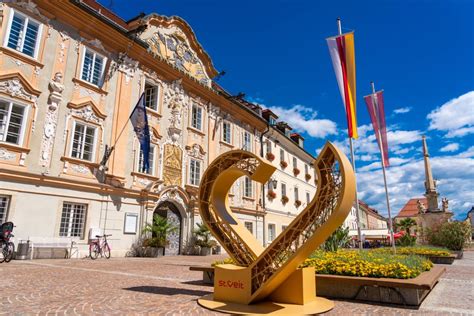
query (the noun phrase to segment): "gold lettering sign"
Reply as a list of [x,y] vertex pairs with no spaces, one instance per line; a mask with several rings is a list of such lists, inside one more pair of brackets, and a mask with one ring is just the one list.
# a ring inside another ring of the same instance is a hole
[[314,268],[297,269],[301,263],[343,223],[351,208],[355,195],[355,177],[350,163],[345,155],[331,143],[327,143],[314,163],[318,178],[318,186],[316,195],[308,205],[278,237],[265,250],[261,245],[231,211],[227,200],[229,190],[238,178],[245,176],[263,184],[269,180],[276,168],[269,163],[249,152],[238,150],[230,151],[221,155],[212,162],[202,177],[199,195],[199,206],[202,219],[236,264],[219,265],[215,267],[214,294],[197,300],[202,306],[234,314],[269,314],[276,312],[287,314],[311,314],[325,312],[334,306],[333,302],[315,296],[316,289]]
[[182,172],[182,151],[177,145],[166,144],[164,147],[164,157],[163,178],[165,186],[172,185],[181,186]]

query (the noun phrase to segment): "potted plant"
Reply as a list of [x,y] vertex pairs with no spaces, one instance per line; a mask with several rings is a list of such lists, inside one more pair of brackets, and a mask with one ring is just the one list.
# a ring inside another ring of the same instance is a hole
[[305,177],[306,181],[309,181],[311,178],[312,177],[311,174],[305,174]]
[[297,168],[293,168],[293,172],[295,176],[299,175],[300,174],[300,170]]
[[288,165],[288,163],[286,161],[282,160],[281,162],[280,160],[280,165],[283,169],[287,167]]
[[297,207],[301,206],[302,202],[300,200],[296,200],[295,202],[295,206]]
[[289,199],[286,195],[283,195],[281,198],[282,203],[284,204],[288,203]]
[[275,159],[275,155],[273,153],[269,152],[267,152],[266,155],[267,160],[272,161]]
[[269,190],[267,195],[269,199],[273,199],[272,200],[276,198],[276,192],[272,190]]
[[198,228],[194,230],[195,240],[196,238],[195,244],[201,247],[200,254],[202,256],[206,256],[211,254],[212,248],[216,247],[217,246],[217,242],[211,239],[212,236],[210,231],[208,227],[204,224],[197,223]]
[[152,236],[143,240],[143,256],[150,257],[154,257],[163,256],[165,247],[168,245],[169,241],[167,238],[168,234],[169,234],[177,230],[177,227],[168,221],[168,219],[157,214],[154,214],[152,223],[147,223],[141,233],[150,235]]

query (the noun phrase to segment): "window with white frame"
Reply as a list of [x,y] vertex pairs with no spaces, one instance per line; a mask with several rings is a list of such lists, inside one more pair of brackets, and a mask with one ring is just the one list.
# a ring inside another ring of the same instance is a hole
[[87,206],[88,205],[84,204],[65,202],[63,204],[61,219],[59,236],[64,237],[79,237],[82,239],[84,235],[84,231],[86,216]]
[[149,167],[148,171],[144,169],[144,157],[143,152],[140,145],[139,157],[138,162],[137,171],[142,173],[146,173],[150,175],[154,175],[155,165],[155,146],[151,144],[150,146],[149,159],[148,161]]
[[293,157],[293,168],[297,168],[297,158],[295,157]]
[[309,168],[307,164],[305,164],[305,174],[309,174]]
[[266,147],[267,151],[266,152],[268,153],[272,153],[272,145],[271,141],[268,140],[266,143]]
[[281,194],[282,196],[286,196],[286,185],[285,183],[281,183]]
[[231,142],[231,134],[232,136],[231,124],[230,122],[224,121],[222,125],[222,140],[226,143],[230,144]]
[[310,202],[311,197],[310,199],[310,193],[308,192],[306,192],[306,201],[308,205]]
[[194,128],[200,130],[202,130],[202,107],[199,106],[195,104],[194,103],[192,107],[191,126]]
[[245,177],[244,180],[244,197],[246,197],[251,198],[253,195],[252,185],[252,181],[249,177]]
[[84,160],[90,161],[94,161],[95,155],[95,150],[97,134],[97,128],[95,127],[78,122],[74,122],[73,129],[72,140],[71,153],[71,157]]
[[25,128],[27,113],[27,109],[25,106],[19,105],[9,101],[4,100],[0,100],[0,142],[4,142],[18,145],[22,145],[23,136]]
[[159,100],[159,96],[160,90],[158,85],[155,85],[148,82],[146,82],[145,85],[144,94],[145,102],[145,106],[155,111],[158,111]]
[[268,224],[268,239],[269,241],[273,241],[275,239],[276,235],[276,225],[274,224]]
[[295,187],[294,190],[294,195],[295,201],[298,201],[299,199],[299,194],[298,187]]
[[242,145],[243,150],[250,151],[252,150],[251,141],[251,136],[249,132],[245,131],[243,133],[243,147]]
[[201,161],[193,159],[191,159],[190,162],[190,184],[193,185],[198,186],[200,182],[201,170]]
[[280,149],[280,161],[285,161],[285,154],[283,149]]
[[41,24],[22,14],[15,10],[12,10],[10,21],[4,46],[8,47],[23,53],[36,59],[40,40]]
[[253,234],[253,223],[251,222],[245,221],[244,224],[247,229]]
[[84,52],[81,69],[81,79],[88,82],[98,86],[102,85],[102,79],[104,72],[106,61],[105,57],[93,51],[88,48],[84,48]]
[[0,224],[2,224],[7,221],[7,217],[9,202],[9,197],[0,195]]

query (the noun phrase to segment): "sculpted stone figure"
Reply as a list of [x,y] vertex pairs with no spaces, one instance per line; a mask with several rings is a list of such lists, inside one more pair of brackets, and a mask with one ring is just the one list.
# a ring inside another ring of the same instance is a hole
[[426,208],[422,201],[421,200],[417,200],[417,205],[418,211],[420,214],[424,214],[426,212]]
[[63,76],[61,72],[57,72],[52,80],[50,81],[49,86],[51,92],[49,96],[49,101],[50,105],[49,106],[50,110],[54,111],[58,108],[58,104],[62,99],[62,91],[63,93],[65,87],[62,83]]
[[442,201],[442,209],[444,212],[448,211],[449,205],[448,199],[447,198],[443,198]]

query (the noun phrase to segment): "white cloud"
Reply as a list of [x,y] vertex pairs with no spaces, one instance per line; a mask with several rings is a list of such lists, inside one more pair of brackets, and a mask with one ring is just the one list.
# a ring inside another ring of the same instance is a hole
[[295,130],[299,132],[305,132],[312,137],[319,138],[324,138],[330,135],[336,135],[338,131],[336,123],[327,119],[317,119],[317,112],[310,108],[302,105],[294,105],[290,108],[285,108],[277,106],[275,107],[269,107],[269,109],[279,116],[280,119],[286,122]]
[[[440,194],[440,202],[442,197],[447,197],[449,201],[449,208],[458,216],[465,213],[468,207],[466,207],[474,204],[474,194],[472,190],[472,180],[474,177],[474,158],[461,157],[460,155],[452,155],[454,156],[430,157],[433,174],[436,179],[440,180],[438,184],[438,190]],[[422,197],[425,191],[424,184],[424,164],[422,159],[405,161],[391,159],[392,166],[387,169],[387,179],[392,211],[392,217],[397,215],[400,210],[410,198]],[[359,197],[386,216],[387,216],[383,178],[379,162],[371,164],[374,168],[359,168],[357,174]],[[473,156],[474,149],[468,149],[468,155]]]
[[454,152],[458,150],[459,148],[459,144],[457,143],[451,143],[445,146],[440,149],[441,152]]
[[474,133],[474,90],[449,101],[429,113],[427,117],[430,121],[429,130],[437,130],[447,132],[446,137],[450,138],[453,137],[461,137],[469,134]]
[[412,108],[410,107],[404,107],[396,109],[393,112],[396,114],[402,114],[410,112]]

